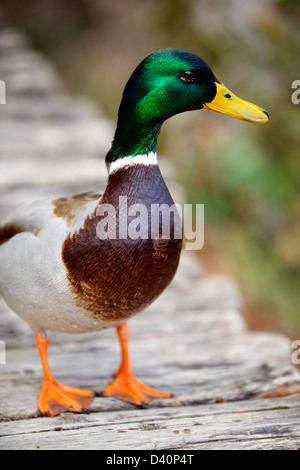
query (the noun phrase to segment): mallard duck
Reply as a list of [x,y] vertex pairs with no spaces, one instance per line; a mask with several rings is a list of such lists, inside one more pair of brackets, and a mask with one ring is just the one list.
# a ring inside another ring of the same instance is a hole
[[[174,203],[160,171],[156,154],[157,138],[164,120],[184,111],[206,109],[223,113],[248,122],[266,123],[269,118],[266,111],[237,97],[221,83],[204,60],[193,53],[183,49],[164,49],[148,56],[135,69],[126,85],[120,105],[115,135],[106,157],[108,176],[107,185],[102,195],[87,193],[68,198],[47,198],[22,206],[0,226],[0,291],[8,306],[29,324],[35,335],[36,344],[41,357],[44,377],[37,407],[43,415],[53,416],[65,411],[81,412],[87,410],[94,396],[93,391],[72,387],[59,383],[53,378],[47,359],[49,341],[46,332],[84,333],[115,326],[121,346],[122,360],[114,380],[102,394],[142,406],[155,397],[171,397],[169,393],[156,390],[138,380],[133,374],[129,349],[129,329],[127,323],[131,316],[143,310],[159,296],[169,284],[176,273],[182,247],[182,239],[174,236],[176,218],[172,219],[170,236],[163,238],[161,218],[158,232],[153,236],[150,217],[146,216],[147,235],[143,237],[130,236],[128,228],[132,217],[127,217],[120,205],[120,198],[126,198],[127,206],[142,205],[150,212],[152,206],[164,204],[171,207]],[[114,236],[108,236],[108,222],[115,222]],[[99,224],[107,228],[99,235]],[[113,215],[108,215],[110,207],[114,209]]]

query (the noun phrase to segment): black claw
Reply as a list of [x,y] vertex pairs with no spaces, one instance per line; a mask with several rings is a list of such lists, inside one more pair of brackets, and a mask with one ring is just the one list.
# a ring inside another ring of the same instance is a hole
[[144,409],[146,409],[151,408],[150,404],[146,402],[142,401],[140,405],[137,405]]
[[81,408],[81,412],[86,414],[90,414],[90,410],[87,408]]

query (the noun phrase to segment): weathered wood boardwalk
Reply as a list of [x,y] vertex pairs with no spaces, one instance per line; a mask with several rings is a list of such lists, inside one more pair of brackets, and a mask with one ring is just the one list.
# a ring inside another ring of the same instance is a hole
[[[0,449],[103,449],[107,450],[160,449],[300,449],[300,395],[278,398],[254,399],[257,394],[274,389],[281,384],[300,385],[300,375],[291,363],[291,341],[282,335],[247,331],[241,312],[242,300],[238,287],[230,275],[206,275],[194,254],[184,252],[178,273],[170,287],[147,311],[131,320],[131,347],[135,373],[142,380],[156,387],[173,393],[173,398],[153,401],[150,408],[143,409],[109,398],[101,397],[101,392],[110,381],[119,361],[119,346],[113,329],[87,335],[68,335],[50,334],[51,344],[49,358],[55,378],[64,383],[93,389],[100,393],[94,400],[91,414],[78,415],[67,413],[55,418],[41,417],[36,409],[42,378],[42,371],[32,332],[26,324],[7,308],[0,298],[0,340],[6,344],[6,365],[0,364]],[[83,191],[103,189],[106,177],[104,158],[112,137],[113,125],[89,103],[72,99],[63,91],[63,86],[49,62],[26,45],[22,37],[10,30],[0,33],[0,77],[7,85],[6,105],[0,105],[0,218],[20,203],[49,194],[65,195]],[[162,170],[176,200],[181,196],[170,168],[162,161]]]

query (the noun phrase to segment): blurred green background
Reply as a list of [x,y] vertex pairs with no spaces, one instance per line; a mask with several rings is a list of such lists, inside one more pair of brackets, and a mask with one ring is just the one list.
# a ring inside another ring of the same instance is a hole
[[168,47],[186,48],[196,53],[209,63],[218,78],[236,94],[263,107],[270,113],[271,121],[266,125],[247,124],[222,115],[205,111],[188,113],[175,117],[164,125],[159,142],[158,151],[170,159],[177,170],[178,179],[186,189],[187,203],[205,203],[205,246],[198,254],[208,272],[223,272],[233,274],[241,287],[245,300],[245,314],[250,328],[283,331],[296,339],[300,332],[300,153],[300,107],[291,102],[292,82],[300,78],[300,4],[299,0],[82,0],[28,0],[24,2],[1,0],[0,21],[3,25],[17,27],[26,32],[35,47],[50,56],[57,67],[71,94],[88,96],[97,101],[106,114],[115,120],[123,88],[132,70],[145,56],[156,50]]

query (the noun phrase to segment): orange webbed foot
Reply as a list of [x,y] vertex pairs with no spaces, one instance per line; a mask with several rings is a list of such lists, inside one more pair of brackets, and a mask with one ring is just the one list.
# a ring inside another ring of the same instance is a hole
[[117,333],[120,341],[122,353],[122,358],[121,365],[117,372],[113,375],[117,378],[114,382],[107,386],[103,393],[104,396],[108,396],[137,405],[142,406],[146,405],[151,399],[158,398],[169,398],[173,396],[170,393],[162,392],[155,389],[145,384],[139,380],[133,375],[132,370],[129,349],[129,330],[128,325],[125,323],[117,326]]
[[149,403],[151,399],[158,398],[169,398],[173,396],[169,393],[159,391],[145,384],[139,380],[131,373],[118,373],[116,380],[112,384],[108,385],[103,393],[104,396],[110,396],[123,401],[131,403],[137,405],[142,406]]
[[49,344],[49,339],[45,336],[40,334],[36,334],[35,337],[38,350],[40,354],[43,367],[44,377],[42,389],[39,397],[38,406],[39,409],[42,414],[48,416],[55,416],[65,411],[80,412],[86,412],[91,402],[95,395],[95,393],[89,390],[68,386],[57,382],[52,376],[48,362],[47,352]]
[[44,415],[53,417],[66,411],[79,412],[87,412],[90,405],[95,395],[92,391],[69,386],[57,382],[55,380],[44,382],[39,398],[38,406],[41,413]]

